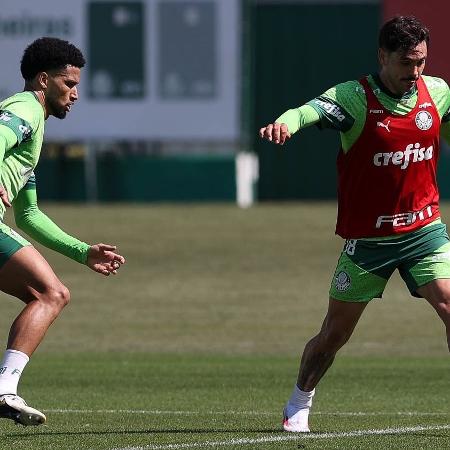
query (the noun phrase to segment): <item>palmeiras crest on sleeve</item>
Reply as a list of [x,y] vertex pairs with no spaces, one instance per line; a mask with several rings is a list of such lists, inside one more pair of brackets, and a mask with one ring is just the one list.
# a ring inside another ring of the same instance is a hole
[[335,286],[338,291],[346,291],[351,285],[351,279],[349,275],[344,271],[340,271],[335,277]]
[[418,128],[421,130],[425,131],[431,128],[433,121],[431,114],[427,111],[420,111],[416,114],[415,118],[415,122]]

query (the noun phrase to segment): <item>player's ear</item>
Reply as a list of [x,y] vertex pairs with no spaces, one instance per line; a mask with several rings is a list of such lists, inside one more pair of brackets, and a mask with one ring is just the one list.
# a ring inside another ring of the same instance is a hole
[[39,85],[40,85],[41,89],[46,89],[48,86],[48,81],[49,77],[47,72],[39,72],[37,76]]
[[386,62],[386,51],[384,49],[380,48],[378,50],[378,59],[381,66],[384,66]]

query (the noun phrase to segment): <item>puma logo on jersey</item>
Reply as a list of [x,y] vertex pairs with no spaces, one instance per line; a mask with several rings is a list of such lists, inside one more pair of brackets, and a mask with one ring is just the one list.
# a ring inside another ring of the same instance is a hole
[[377,126],[385,128],[389,133],[390,131],[389,127],[390,121],[389,119],[387,123],[387,124],[382,123],[384,122],[377,122]]
[[407,145],[404,151],[376,153],[373,158],[374,165],[378,167],[391,165],[399,165],[402,170],[407,168],[410,162],[415,163],[425,160],[429,160],[433,158],[433,146],[427,147],[429,148],[421,147],[420,143],[416,143]]

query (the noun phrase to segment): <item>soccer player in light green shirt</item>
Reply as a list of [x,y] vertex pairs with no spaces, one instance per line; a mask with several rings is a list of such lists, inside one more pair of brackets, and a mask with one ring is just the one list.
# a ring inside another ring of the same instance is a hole
[[69,292],[40,253],[25,239],[2,222],[6,208],[13,207],[17,227],[40,243],[78,262],[103,275],[115,274],[125,260],[116,250],[116,246],[99,243],[91,245],[74,238],[63,231],[38,208],[34,170],[38,162],[43,140],[45,120],[51,115],[63,120],[78,98],[77,87],[85,60],[79,49],[64,40],[46,37],[38,39],[26,48],[21,63],[21,72],[25,82],[24,91],[0,102],[0,290],[23,301],[26,305],[12,325],[9,335],[6,352],[0,362],[0,417],[8,418],[23,425],[39,425],[46,421],[45,415],[36,409],[29,407],[17,393],[19,379],[30,357],[42,340],[48,328],[69,301]]

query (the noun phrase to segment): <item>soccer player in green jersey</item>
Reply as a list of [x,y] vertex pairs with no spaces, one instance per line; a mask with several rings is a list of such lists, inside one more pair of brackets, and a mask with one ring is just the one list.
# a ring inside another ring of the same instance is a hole
[[259,131],[260,137],[281,146],[295,133],[313,124],[334,129],[340,132],[341,144],[338,160],[339,188],[338,192],[339,204],[337,231],[346,241],[331,284],[328,311],[319,333],[306,344],[301,361],[297,382],[284,410],[283,429],[293,432],[309,432],[308,416],[317,384],[332,364],[338,350],[347,342],[367,304],[374,298],[381,297],[389,277],[397,268],[412,295],[424,298],[434,309],[444,324],[450,351],[450,243],[445,226],[440,219],[435,171],[439,149],[439,132],[450,144],[450,89],[443,79],[422,75],[427,57],[429,31],[413,16],[398,16],[385,23],[379,34],[379,72],[357,81],[349,81],[338,85],[298,108],[289,110]]
[[[12,206],[17,226],[38,242],[78,262],[103,275],[115,274],[125,260],[116,250],[115,246],[101,243],[92,245],[82,242],[64,232],[39,209],[37,204],[35,168],[38,162],[43,140],[45,120],[51,115],[63,120],[78,98],[77,87],[85,60],[80,50],[68,42],[55,38],[43,37],[35,41],[25,49],[21,63],[21,72],[25,82],[24,90],[0,102],[0,219],[4,217],[5,209]],[[12,325],[7,343],[7,349],[0,363],[0,416],[24,425],[39,425],[47,420],[43,413],[27,405],[16,393],[19,379],[30,357],[42,340],[47,330],[70,300],[69,292],[40,253],[25,239],[0,221],[0,290],[23,301],[25,306]]]

